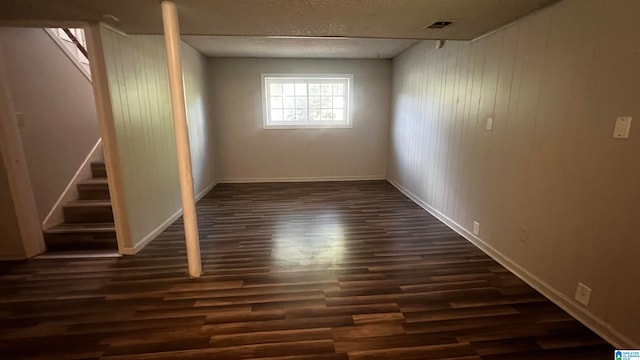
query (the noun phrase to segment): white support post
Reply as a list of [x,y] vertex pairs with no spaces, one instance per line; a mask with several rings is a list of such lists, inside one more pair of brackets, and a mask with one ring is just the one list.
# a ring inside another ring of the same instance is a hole
[[189,137],[184,96],[183,79],[180,48],[180,39],[178,13],[174,2],[163,0],[161,4],[169,73],[171,101],[178,160],[179,175],[183,212],[185,236],[189,273],[192,279],[200,277],[202,270],[198,230],[192,172]]

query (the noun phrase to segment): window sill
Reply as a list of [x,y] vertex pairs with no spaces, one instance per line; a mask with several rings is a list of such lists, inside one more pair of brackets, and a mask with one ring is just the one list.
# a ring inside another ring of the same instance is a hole
[[266,125],[266,124],[262,127],[267,130],[290,130],[295,129],[299,130],[312,129],[349,129],[354,128],[352,124],[328,125],[298,125],[294,124],[286,125]]

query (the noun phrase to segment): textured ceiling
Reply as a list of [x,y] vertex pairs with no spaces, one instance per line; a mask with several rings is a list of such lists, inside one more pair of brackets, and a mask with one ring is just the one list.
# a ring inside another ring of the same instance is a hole
[[394,57],[417,42],[417,40],[342,38],[278,38],[256,37],[218,36],[182,36],[183,40],[205,55],[213,57],[271,57],[276,58],[280,57],[287,58],[371,58],[388,59]]
[[[542,7],[552,4],[559,0],[176,0],[180,13],[181,33],[191,35],[295,36],[322,36],[364,38],[432,39],[470,40],[498,28]],[[57,21],[82,21],[103,19],[103,15],[112,15],[120,19],[119,23],[111,23],[123,31],[134,34],[162,34],[159,0],[0,0],[0,22],[7,24],[51,24]],[[454,24],[444,30],[423,29],[436,20],[454,20]]]

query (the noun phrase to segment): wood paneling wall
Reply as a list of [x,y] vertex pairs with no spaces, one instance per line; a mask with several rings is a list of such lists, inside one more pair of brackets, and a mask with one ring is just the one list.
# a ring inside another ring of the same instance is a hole
[[[434,212],[438,212],[470,237],[474,221],[480,222],[480,231],[475,240],[526,278],[609,338],[621,344],[640,344],[640,287],[635,285],[640,274],[640,221],[640,123],[633,125],[630,140],[612,138],[615,116],[634,116],[640,122],[640,42],[639,1],[565,0],[473,42],[448,42],[444,48],[437,50],[432,42],[422,42],[395,59],[393,65],[393,97],[388,178]],[[593,288],[590,305],[584,308],[573,300],[578,280]],[[529,228],[528,241],[518,239],[520,225]],[[494,117],[493,131],[485,130],[486,117]]]
[[[137,251],[161,230],[173,221],[181,209],[177,169],[176,149],[170,104],[166,53],[163,36],[154,35],[133,35],[123,36],[108,29],[101,28],[117,140],[132,241],[127,252]],[[182,49],[188,118],[191,136],[191,146],[194,152],[193,165],[195,193],[200,193],[213,185],[213,167],[209,160],[213,155],[212,137],[203,129],[209,129],[206,108],[203,101],[205,84],[205,61],[203,56],[185,44]]]

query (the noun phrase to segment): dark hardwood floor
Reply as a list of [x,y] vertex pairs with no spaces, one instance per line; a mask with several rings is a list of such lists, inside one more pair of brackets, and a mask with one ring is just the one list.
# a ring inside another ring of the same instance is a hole
[[136,256],[112,259],[36,260],[0,264],[0,359],[298,359],[302,360],[445,359],[471,360],[544,359],[612,359],[612,347],[411,201],[385,181],[353,182],[219,185],[198,204],[204,274],[200,280],[188,280],[181,222],[175,223]]

